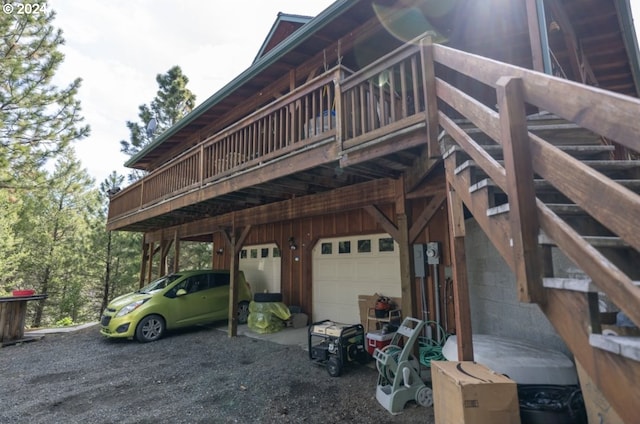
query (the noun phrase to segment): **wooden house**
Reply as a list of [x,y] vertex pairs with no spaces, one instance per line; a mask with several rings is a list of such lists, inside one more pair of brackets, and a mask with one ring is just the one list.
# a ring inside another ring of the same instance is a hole
[[[621,311],[635,323],[640,323],[639,259],[640,241],[640,100],[640,65],[629,0],[338,0],[313,19],[280,15],[252,65],[128,161],[127,166],[148,172],[145,177],[111,197],[108,230],[143,232],[141,283],[167,271],[167,255],[178,257],[181,241],[213,242],[213,268],[267,266],[272,277],[257,290],[280,291],[288,305],[298,305],[314,319],[358,320],[358,295],[380,293],[401,298],[402,314],[439,320],[448,332],[457,333],[459,359],[472,359],[471,330],[524,338],[570,351],[625,422],[635,422],[640,376],[640,341],[601,334],[605,313]],[[428,267],[425,277],[416,276],[415,246],[437,247],[440,263]],[[236,332],[235,311],[230,311],[230,335]],[[232,280],[230,304],[238,292]]]

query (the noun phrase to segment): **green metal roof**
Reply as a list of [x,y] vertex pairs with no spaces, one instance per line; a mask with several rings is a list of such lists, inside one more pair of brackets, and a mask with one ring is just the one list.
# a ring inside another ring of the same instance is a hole
[[148,144],[125,163],[125,167],[131,167],[148,153],[153,150],[186,126],[210,108],[231,94],[238,88],[275,63],[282,56],[290,51],[303,42],[335,18],[359,2],[356,0],[338,0],[296,31],[289,37],[254,63],[247,69],[197,107],[191,112]]

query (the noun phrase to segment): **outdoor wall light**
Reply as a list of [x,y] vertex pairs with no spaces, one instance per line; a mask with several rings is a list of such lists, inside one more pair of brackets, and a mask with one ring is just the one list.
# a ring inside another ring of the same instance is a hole
[[294,237],[290,237],[288,241],[289,245],[289,247],[291,250],[295,250],[297,249],[297,245],[296,245]]
[[219,255],[223,255],[224,251],[224,249],[222,248],[220,248],[216,250],[216,254]]

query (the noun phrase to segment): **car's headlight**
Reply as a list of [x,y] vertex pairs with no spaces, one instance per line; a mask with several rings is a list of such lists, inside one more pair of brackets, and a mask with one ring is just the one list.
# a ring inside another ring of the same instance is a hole
[[120,309],[116,315],[116,317],[120,317],[125,315],[133,311],[139,307],[149,299],[143,299],[135,302],[131,303]]

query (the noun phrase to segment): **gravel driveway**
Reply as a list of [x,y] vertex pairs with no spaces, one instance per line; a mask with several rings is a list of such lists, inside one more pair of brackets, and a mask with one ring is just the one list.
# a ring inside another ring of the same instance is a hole
[[337,378],[330,377],[324,368],[311,363],[306,352],[298,346],[288,346],[241,336],[229,339],[224,331],[211,327],[202,327],[170,334],[159,341],[147,344],[128,341],[109,341],[100,336],[96,326],[75,332],[49,335],[38,341],[0,348],[0,423],[65,423],[323,423],[412,423],[433,424],[433,410],[409,402],[402,414],[393,416],[378,404],[375,398],[377,372],[373,367],[356,365]]

